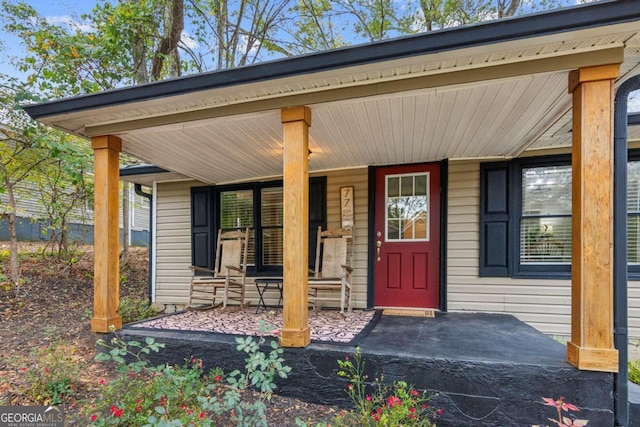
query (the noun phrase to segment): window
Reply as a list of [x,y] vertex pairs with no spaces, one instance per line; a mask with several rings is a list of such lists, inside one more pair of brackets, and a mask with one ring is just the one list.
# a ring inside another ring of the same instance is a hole
[[547,273],[552,271],[569,273],[570,269],[571,255],[571,166],[567,164],[548,164],[542,165],[517,162],[513,171],[517,174],[516,182],[520,197],[514,198],[519,202],[515,208],[517,221],[516,230],[518,237],[516,244],[517,254],[516,273]]
[[247,261],[249,265],[255,265],[255,236],[254,213],[254,189],[247,189],[243,190],[219,191],[220,222],[220,227],[225,231],[240,229],[250,228],[250,233],[248,245]]
[[[250,228],[247,259],[251,273],[281,274],[283,262],[283,190],[281,181],[266,182],[215,187],[192,187],[192,261],[194,265],[206,268],[211,268],[215,256],[212,252],[215,247],[215,236],[218,228],[225,230]],[[310,178],[309,187],[309,245],[311,254],[315,252],[316,232],[318,226],[326,227],[326,177]]]
[[627,201],[628,223],[627,238],[628,260],[630,273],[640,275],[640,155],[630,155],[630,160],[628,164],[628,178]]
[[[570,277],[571,259],[571,156],[548,156],[550,157],[518,159],[511,162],[487,163],[481,165],[480,259],[480,276],[541,277]],[[630,274],[640,274],[640,153],[631,154],[628,166],[628,194],[627,198],[628,220],[628,258]]]
[[413,240],[429,240],[428,232],[429,228],[428,224],[429,218],[427,214],[429,194],[429,172],[419,174],[391,175],[386,177],[386,198],[387,202],[386,219],[386,241]]

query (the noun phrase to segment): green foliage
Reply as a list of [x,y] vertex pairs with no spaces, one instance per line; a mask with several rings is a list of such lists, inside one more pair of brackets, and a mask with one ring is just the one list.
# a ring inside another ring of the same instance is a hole
[[628,373],[629,381],[630,381],[636,384],[640,385],[640,360],[635,360],[637,361],[630,361],[628,365]]
[[73,356],[73,349],[63,342],[58,342],[41,349],[35,350],[29,358],[29,365],[19,368],[25,384],[24,392],[37,403],[44,405],[60,405],[74,395],[74,390],[79,383],[80,369],[78,362]]
[[149,304],[148,300],[140,297],[124,297],[120,299],[119,313],[124,323],[129,323],[157,316],[162,313],[157,308]]
[[[263,335],[256,341],[251,337],[236,337],[237,350],[247,353],[244,371],[236,370],[230,373],[227,380],[230,387],[223,393],[221,401],[217,398],[211,398],[205,403],[204,408],[211,410],[218,414],[228,413],[237,426],[255,427],[267,425],[265,414],[266,407],[265,402],[270,399],[276,387],[275,382],[276,378],[286,378],[291,368],[285,365],[282,356],[283,351],[276,340],[272,340],[269,345],[271,349],[268,353],[262,352],[260,348],[266,341]],[[259,391],[258,398],[248,401],[242,399],[243,393],[250,389],[255,389]],[[268,328],[266,324],[262,322],[261,330],[266,333]]]
[[390,385],[384,383],[383,378],[377,379],[370,385],[367,381],[368,377],[365,373],[365,363],[358,347],[353,357],[348,357],[344,360],[338,360],[339,370],[338,375],[349,380],[346,391],[351,399],[355,409],[351,411],[345,411],[336,418],[335,425],[340,426],[419,426],[430,427],[435,426],[431,420],[437,414],[442,414],[442,410],[429,406],[429,402],[432,396],[425,392],[418,391],[404,381],[397,381]]
[[[270,345],[271,350],[264,354],[259,347],[265,343],[265,338],[261,336],[257,342],[250,338],[237,338],[237,350],[247,353],[245,371],[236,370],[224,378],[220,369],[211,370],[205,376],[202,361],[194,358],[181,367],[168,365],[150,366],[144,357],[152,352],[159,352],[164,345],[147,336],[144,343],[135,341],[124,342],[115,336],[109,344],[99,340],[99,344],[108,350],[96,356],[96,360],[116,362],[119,377],[110,383],[100,381],[102,388],[100,398],[82,410],[82,416],[94,426],[213,426],[212,415],[216,414],[232,420],[237,426],[266,426],[265,401],[269,400],[275,388],[274,379],[285,378],[291,369],[283,364],[282,350],[274,340]],[[258,391],[258,398],[252,398],[249,389]],[[252,401],[245,401],[248,396]]]

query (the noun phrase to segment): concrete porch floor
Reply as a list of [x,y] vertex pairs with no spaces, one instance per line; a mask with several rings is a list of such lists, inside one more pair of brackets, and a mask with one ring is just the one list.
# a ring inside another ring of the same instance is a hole
[[[576,418],[589,420],[589,426],[613,426],[613,374],[579,371],[566,362],[565,346],[509,315],[476,313],[438,313],[436,318],[382,316],[370,333],[359,344],[370,378],[377,378],[384,374],[385,383],[403,379],[421,390],[428,390],[437,394],[431,402],[445,411],[437,421],[437,426],[511,426],[550,425],[556,409],[544,405],[542,397],[560,398],[581,408]],[[337,360],[354,353],[356,347],[323,343],[314,343],[303,349],[285,349],[286,363],[293,368],[289,378],[278,383],[279,394],[317,403],[349,406],[344,390],[347,382],[336,375]],[[162,352],[154,356],[153,362],[181,363],[190,356],[202,358],[207,368],[219,366],[226,372],[244,367],[244,355],[236,351],[234,336],[196,331],[138,330],[126,326],[121,333],[123,340],[138,339],[142,336],[152,336],[167,346]]]

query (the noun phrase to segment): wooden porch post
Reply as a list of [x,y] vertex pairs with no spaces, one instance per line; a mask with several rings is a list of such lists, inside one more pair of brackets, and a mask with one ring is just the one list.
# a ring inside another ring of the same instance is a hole
[[91,330],[95,332],[106,333],[111,326],[119,330],[122,326],[122,317],[118,314],[119,300],[119,154],[121,150],[121,140],[115,136],[107,135],[92,138],[91,142],[95,157],[94,250],[94,316],[91,321]]
[[308,179],[308,129],[311,124],[311,115],[309,107],[282,108],[281,115],[284,131],[284,254],[283,285],[284,289],[283,310],[284,323],[281,338],[281,345],[285,347],[304,347],[310,343],[310,331],[308,321]]
[[619,64],[573,70],[569,76],[569,92],[573,94],[572,187],[572,293],[571,340],[567,345],[567,360],[579,369],[612,372],[618,372],[618,351],[614,348],[613,331],[613,129],[614,82],[619,74]]

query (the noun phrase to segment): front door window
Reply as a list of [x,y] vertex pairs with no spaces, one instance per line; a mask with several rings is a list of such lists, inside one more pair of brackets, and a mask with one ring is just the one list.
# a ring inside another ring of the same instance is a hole
[[386,241],[401,241],[408,240],[429,241],[429,172],[425,173],[396,175],[387,176],[386,183]]

